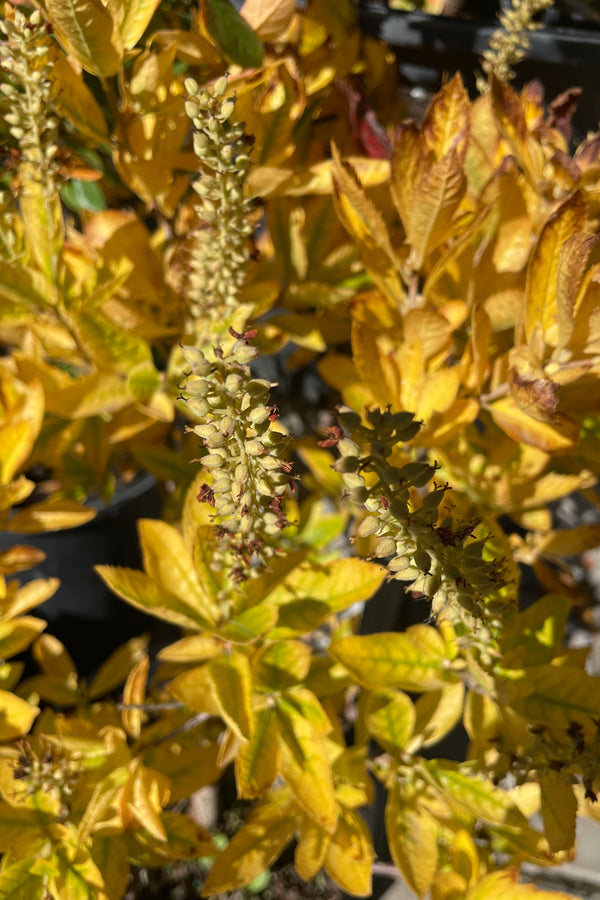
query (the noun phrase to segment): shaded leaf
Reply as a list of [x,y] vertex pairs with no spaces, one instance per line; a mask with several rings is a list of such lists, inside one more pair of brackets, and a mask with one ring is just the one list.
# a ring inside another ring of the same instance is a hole
[[108,77],[114,75],[119,70],[123,57],[123,46],[114,20],[108,7],[99,0],[46,0],[45,7],[57,37],[67,52],[76,58],[86,71],[100,77]]
[[263,59],[263,50],[262,43],[245,20],[228,0],[204,0],[202,7],[202,12],[206,29],[218,48],[229,61],[236,63],[242,67],[257,68],[261,66]]
[[252,705],[253,685],[250,664],[246,656],[233,650],[212,659],[207,665],[207,670],[222,717],[229,726],[240,738],[247,740],[251,738],[254,724],[252,712]]
[[253,733],[249,741],[241,746],[235,761],[235,771],[238,793],[241,798],[252,798],[264,795],[272,786],[277,776],[279,760],[279,744],[278,739],[277,716],[274,708],[267,706],[255,712]]
[[541,813],[544,825],[544,831],[551,851],[556,852],[569,850],[574,846],[575,840],[577,808],[577,800],[574,793],[573,786],[570,781],[554,770],[548,769],[538,775],[541,792]]

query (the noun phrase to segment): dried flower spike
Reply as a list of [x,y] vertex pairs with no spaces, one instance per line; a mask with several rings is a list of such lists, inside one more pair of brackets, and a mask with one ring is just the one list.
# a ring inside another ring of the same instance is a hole
[[244,581],[255,569],[254,563],[264,563],[277,552],[277,540],[286,522],[282,499],[289,489],[291,464],[278,456],[286,439],[273,427],[277,414],[270,402],[270,382],[252,377],[248,363],[258,355],[248,341],[249,333],[239,335],[229,329],[236,342],[226,351],[216,347],[210,358],[197,348],[183,347],[183,354],[191,369],[182,393],[192,417],[202,419],[201,423],[191,428],[201,439],[207,453],[200,461],[212,476],[211,482],[202,486],[198,499],[213,507],[219,540],[220,565],[229,568],[233,580]]
[[225,317],[236,309],[250,254],[249,237],[253,231],[251,216],[254,204],[245,195],[245,183],[250,165],[249,149],[253,141],[244,131],[243,123],[232,123],[231,118],[235,108],[235,99],[227,96],[227,77],[221,77],[209,88],[200,87],[192,78],[186,79],[185,86],[189,95],[185,109],[194,126],[193,145],[200,167],[200,176],[193,186],[197,196],[195,207],[198,223],[191,237],[190,272],[187,290],[192,320],[208,319],[218,329]]
[[[484,542],[472,538],[477,522],[458,525],[448,516],[439,522],[439,507],[448,485],[437,485],[422,497],[419,505],[415,504],[411,488],[424,488],[431,480],[436,468],[425,462],[415,461],[398,468],[389,461],[395,447],[414,438],[420,426],[411,413],[373,410],[368,413],[368,425],[363,425],[356,413],[344,409],[339,412],[340,425],[354,433],[356,441],[344,437],[336,443],[340,457],[335,465],[346,485],[350,499],[364,506],[368,513],[359,526],[358,535],[362,537],[377,536],[372,556],[389,559],[387,566],[391,578],[411,582],[411,589],[431,598],[433,615],[460,618],[463,610],[479,618],[488,618],[485,602],[495,596],[504,582],[502,571],[498,564],[482,557]],[[370,452],[364,456],[358,442],[369,445]]]
[[[534,21],[535,15],[553,5],[553,0],[512,0],[512,8],[503,8],[499,14],[500,26],[491,36],[488,49],[482,55],[482,70],[488,77],[492,74],[501,81],[507,83],[513,79],[515,74],[512,67],[524,58],[530,45],[529,33],[538,29],[540,25]],[[481,75],[477,80],[477,89],[483,93],[486,89],[489,81]]]

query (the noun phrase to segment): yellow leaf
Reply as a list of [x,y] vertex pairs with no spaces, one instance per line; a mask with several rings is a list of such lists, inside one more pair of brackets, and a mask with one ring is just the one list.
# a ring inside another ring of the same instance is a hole
[[61,900],[110,900],[104,890],[105,885],[102,875],[91,857],[85,853],[73,854],[69,853],[66,847],[61,846],[55,857],[60,869],[60,875],[56,880],[56,882]]
[[279,606],[301,599],[319,600],[326,604],[332,613],[347,608],[356,602],[370,598],[384,580],[385,573],[380,566],[355,558],[344,558],[316,566],[305,563],[295,567],[282,584],[266,595],[265,600],[274,605]]
[[367,730],[382,748],[391,753],[402,750],[413,733],[416,717],[415,708],[409,697],[402,692],[391,689],[374,691],[367,699],[364,713]]
[[199,619],[210,625],[214,625],[219,619],[220,611],[213,599],[208,596],[195,571],[181,535],[175,528],[160,520],[141,519],[138,524],[138,528],[145,570],[151,578],[166,589],[168,593],[177,596],[189,607],[194,609]]
[[45,579],[36,579],[18,588],[12,596],[10,602],[3,604],[2,614],[2,618],[14,617],[27,611],[35,607],[49,599],[56,591],[60,584],[59,579],[55,578],[49,578]]
[[183,799],[187,800],[196,791],[203,787],[215,783],[222,775],[222,770],[218,765],[217,758],[220,746],[215,742],[203,741],[201,732],[192,730],[175,736],[168,740],[162,740],[144,753],[144,764],[161,772],[169,778],[171,787],[170,800],[173,803]]
[[295,852],[295,865],[298,872],[304,880],[312,880],[322,868],[332,836],[310,818],[305,816],[299,826],[298,841]]
[[337,829],[328,844],[324,865],[327,872],[341,888],[352,896],[372,896],[371,865],[375,855],[367,828],[358,814],[347,810],[341,813]]
[[78,132],[95,141],[108,142],[109,138],[108,128],[103,113],[92,92],[86,84],[80,72],[76,72],[68,59],[58,49],[54,55],[52,75],[57,86],[56,103],[61,113],[74,124]]
[[405,690],[424,691],[443,687],[445,682],[456,680],[445,671],[446,649],[442,638],[434,628],[426,625],[416,625],[408,628],[405,633],[388,633],[346,637],[333,642],[330,648],[331,655],[345,666],[352,675],[364,686],[375,689],[386,687],[399,687]]
[[78,377],[75,381],[53,392],[46,395],[46,407],[47,411],[63,418],[75,419],[88,417],[117,411],[128,405],[132,399],[129,393],[125,379],[115,374],[102,373],[96,373],[91,375]]
[[207,664],[207,671],[222,718],[241,739],[248,740],[252,737],[254,722],[252,712],[252,699],[253,691],[252,674],[249,661],[246,656],[235,651],[231,651],[213,659]]
[[554,727],[567,729],[572,722],[587,722],[590,717],[597,718],[600,714],[600,695],[597,678],[589,675],[584,671],[566,666],[538,665],[521,670],[519,678],[506,684],[511,704],[516,711],[528,721],[541,723]]
[[568,529],[551,531],[536,543],[536,551],[541,555],[573,556],[600,546],[600,525],[589,524]]
[[72,55],[89,73],[100,77],[109,77],[117,73],[123,60],[123,47],[115,21],[108,8],[99,0],[47,0],[45,6],[48,17],[60,42],[68,54]]
[[388,843],[393,861],[404,877],[407,883],[422,900],[432,884],[438,866],[438,842],[437,837],[438,827],[434,818],[424,809],[419,809],[414,800],[405,796],[399,783],[395,781],[389,792],[385,812],[385,824]]
[[63,643],[52,634],[43,634],[36,642],[33,648],[33,655],[38,665],[47,676],[55,676],[66,682],[70,682],[72,686],[76,687],[77,679],[77,671],[74,663]]
[[89,690],[90,699],[95,699],[107,694],[125,682],[133,667],[144,661],[149,642],[149,635],[145,635],[138,637],[134,637],[116,649],[100,667],[92,681]]
[[422,169],[415,191],[409,219],[406,223],[407,239],[411,247],[410,262],[415,269],[421,269],[428,254],[447,240],[456,228],[453,224],[458,207],[466,189],[466,177],[459,158],[455,152],[451,151],[434,164]]
[[532,885],[518,884],[518,873],[507,870],[484,875],[477,885],[468,892],[466,900],[576,900],[573,896],[561,892],[540,890]]
[[491,404],[488,408],[496,424],[518,443],[524,443],[547,452],[567,450],[576,445],[579,439],[579,430],[576,423],[565,415],[559,413],[555,414],[555,424],[540,421],[533,418],[520,408],[512,397],[505,397]]
[[168,689],[172,695],[194,710],[216,716],[221,716],[221,710],[214,693],[212,680],[208,676],[207,666],[198,666],[179,675],[169,682]]
[[[139,706],[144,703],[150,662],[149,655],[144,655],[132,668],[127,678],[123,691],[123,705],[128,706]],[[144,717],[144,710],[137,708],[124,708],[122,712],[123,725],[129,735],[135,738],[139,738]]]
[[167,841],[167,835],[161,819],[162,809],[169,797],[169,779],[160,772],[145,767],[139,759],[134,759],[131,765],[131,772],[130,777],[123,789],[119,803],[122,818],[126,828],[133,827],[136,822],[147,830],[152,837],[159,841]]
[[107,7],[114,10],[113,15],[114,20],[119,22],[119,32],[124,49],[129,50],[135,46],[147,28],[161,0],[108,0]]
[[281,773],[301,807],[322,827],[329,833],[334,833],[337,825],[338,811],[330,764],[328,760],[324,737],[316,732],[306,719],[290,704],[283,697],[277,702],[277,715],[280,734],[281,764]]
[[25,464],[32,450],[42,424],[44,411],[44,393],[41,383],[37,379],[28,385],[26,397],[17,414],[19,420],[11,422],[0,427],[0,483],[7,484],[13,480],[21,466]]
[[[463,712],[465,690],[461,681],[437,691],[430,691],[419,696],[415,702],[416,719],[414,727],[414,739],[420,748],[434,745],[449,733],[461,719]],[[413,746],[411,741],[408,746]]]
[[111,590],[131,605],[161,619],[191,630],[196,631],[206,623],[198,621],[194,610],[176,596],[168,593],[165,589],[161,590],[157,584],[145,573],[130,569],[99,565],[94,567],[96,571]]
[[200,663],[220,655],[224,651],[223,641],[213,634],[207,632],[201,634],[185,637],[159,651],[158,656],[163,662],[178,663]]
[[7,659],[26,649],[44,629],[47,624],[44,620],[33,617],[24,616],[12,621],[0,623],[0,659]]
[[[95,517],[96,511],[77,502],[64,499],[49,497],[48,499],[19,510],[10,520],[11,528],[15,533],[32,534],[50,531],[59,531],[84,525]],[[55,587],[50,593],[54,593]]]
[[238,794],[241,798],[252,798],[264,795],[272,786],[277,776],[279,768],[279,747],[277,721],[277,716],[274,708],[267,706],[255,711],[254,729],[250,740],[241,746],[235,761],[235,771]]
[[572,784],[557,771],[548,769],[538,776],[541,792],[541,813],[544,825],[544,830],[551,852],[557,852],[569,850],[574,846],[575,840],[577,808],[577,803]]
[[470,127],[470,107],[469,98],[459,73],[445,84],[435,97],[427,111],[422,126],[423,139],[428,151],[432,152],[436,159],[440,159],[448,153],[455,150],[463,162],[466,154]]
[[227,846],[217,858],[212,867],[202,891],[203,896],[232,891],[248,884],[272,864],[291,840],[295,831],[298,814],[287,793],[279,791],[253,809],[243,825],[232,838]]
[[63,241],[63,221],[58,190],[50,193],[31,163],[23,162],[19,167],[20,192],[19,197],[19,206],[28,248],[49,285],[54,284],[56,279],[57,256]]
[[15,862],[5,865],[0,873],[0,895],[7,900],[39,900],[44,888],[42,879],[37,875],[31,873],[31,858],[27,857],[23,859],[19,859]]
[[567,239],[559,251],[556,298],[558,335],[557,346],[561,348],[567,347],[572,337],[574,326],[574,317],[576,302],[585,273],[587,263],[598,240],[597,235],[578,232]]
[[130,869],[127,846],[121,839],[119,835],[104,836],[103,834],[95,834],[93,838],[91,853],[92,858],[100,871],[104,880],[104,887],[109,900],[120,900],[125,894],[129,877]]
[[431,777],[436,780],[447,801],[451,802],[461,810],[465,811],[475,818],[480,818],[492,824],[508,824],[515,828],[526,828],[527,820],[506,792],[489,781],[474,773],[469,763],[459,764],[444,760],[430,760],[426,765]]
[[399,273],[400,269],[400,261],[392,244],[387,226],[379,211],[366,195],[358,179],[357,175],[348,162],[342,160],[335,145],[332,149],[333,157],[332,170],[335,189],[334,195],[336,210],[343,225],[352,236],[360,251],[364,262],[374,282],[393,303],[399,304],[404,294],[403,288]]
[[400,353],[398,347],[398,336],[389,330],[375,329],[354,319],[352,329],[352,341],[353,361],[363,381],[370,389],[376,402],[382,406],[389,403],[396,404],[400,396],[401,384]]
[[40,710],[10,692],[1,690],[0,695],[0,741],[9,741],[28,733],[34,721]]
[[584,200],[578,192],[567,197],[550,215],[545,222],[532,255],[528,269],[526,287],[526,299],[524,311],[524,335],[529,344],[535,331],[540,330],[547,344],[556,345],[558,341],[557,314],[557,289],[559,265],[564,259],[563,245],[574,233],[583,231],[586,220],[586,208]]
[[240,12],[242,16],[256,33],[260,39],[266,42],[275,40],[283,34],[288,27],[296,9],[296,0],[245,0]]
[[295,684],[304,680],[309,670],[311,657],[310,648],[305,644],[299,641],[278,641],[273,643],[269,643],[260,648],[252,660],[253,671],[258,687],[270,691],[276,691],[285,690]]

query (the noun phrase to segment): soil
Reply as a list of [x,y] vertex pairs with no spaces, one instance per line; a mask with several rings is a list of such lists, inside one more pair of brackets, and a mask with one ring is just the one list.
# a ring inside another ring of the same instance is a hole
[[[203,884],[207,874],[207,869],[196,862],[179,862],[160,869],[134,869],[130,878],[130,884],[123,900],[189,900],[200,897]],[[213,900],[250,900],[250,898],[262,898],[262,900],[342,900],[343,895],[340,889],[325,875],[321,873],[309,883],[300,877],[292,864],[287,864],[272,872],[268,885],[259,892],[255,893],[245,889],[240,889],[231,893],[215,895]]]

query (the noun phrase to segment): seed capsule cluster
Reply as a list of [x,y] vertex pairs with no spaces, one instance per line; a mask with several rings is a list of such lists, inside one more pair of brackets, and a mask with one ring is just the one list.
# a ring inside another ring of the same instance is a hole
[[188,297],[192,317],[196,319],[209,318],[217,325],[222,316],[237,306],[240,288],[244,280],[247,263],[250,257],[249,237],[254,229],[249,217],[255,204],[244,196],[244,187],[250,164],[249,150],[253,139],[244,132],[243,123],[230,122],[235,106],[235,98],[226,97],[227,77],[220,77],[210,89],[199,86],[192,78],[185,79],[185,87],[189,95],[185,109],[194,126],[193,147],[200,164],[200,176],[193,186],[198,198],[194,206],[199,222],[191,237],[190,274],[188,282]]
[[74,793],[82,773],[81,763],[75,757],[68,754],[64,749],[49,742],[44,742],[41,749],[36,749],[29,740],[23,739],[19,745],[19,755],[13,766],[13,779],[25,782],[27,794],[33,794],[39,791],[54,793],[60,798],[63,805],[67,806],[69,799]]
[[7,39],[0,44],[0,66],[6,77],[0,85],[4,103],[8,110],[4,115],[10,133],[17,143],[20,157],[19,168],[20,180],[24,188],[28,179],[41,183],[47,196],[53,197],[56,190],[55,186],[58,119],[52,114],[54,89],[50,75],[52,67],[51,51],[52,45],[39,10],[32,11],[28,16],[16,9],[0,21],[0,29]]
[[190,369],[182,394],[192,417],[202,421],[189,429],[199,436],[207,453],[200,461],[213,478],[202,486],[198,499],[213,506],[217,529],[219,566],[228,568],[232,579],[243,581],[277,552],[277,539],[287,522],[283,508],[283,496],[289,489],[291,464],[279,456],[287,439],[272,427],[278,416],[277,411],[270,403],[270,383],[251,376],[249,364],[258,354],[248,341],[255,333],[239,334],[229,329],[236,340],[227,351],[215,347],[210,358],[195,347],[181,348]]
[[[420,426],[411,413],[374,410],[368,413],[368,425],[363,425],[358,414],[343,408],[339,414],[340,425],[355,436],[356,441],[343,436],[342,427],[329,443],[336,443],[340,457],[334,467],[341,473],[351,500],[365,507],[368,513],[361,523],[357,532],[360,537],[376,536],[377,540],[371,556],[388,559],[387,568],[392,578],[410,582],[412,591],[424,594],[431,599],[433,614],[453,617],[449,611],[463,609],[479,618],[487,618],[483,601],[496,595],[504,582],[499,562],[483,559],[484,541],[471,539],[477,522],[458,525],[448,516],[439,521],[439,507],[448,485],[436,485],[415,504],[410,488],[423,488],[431,481],[436,468],[422,461],[410,462],[399,468],[388,461],[396,446],[406,443],[416,436]],[[369,455],[362,455],[360,444],[370,447]]]

